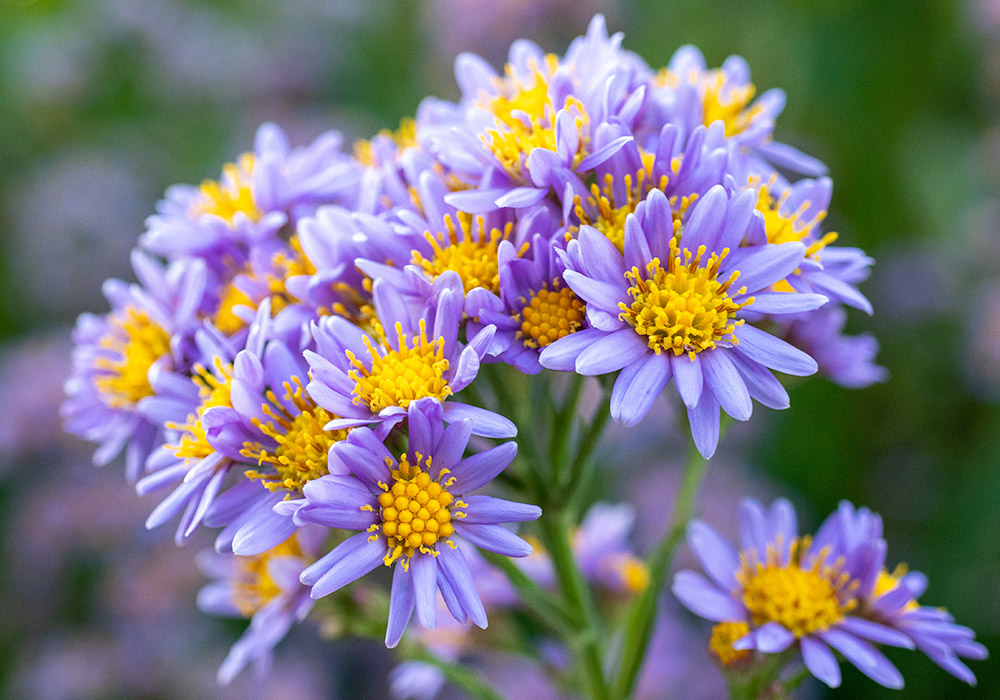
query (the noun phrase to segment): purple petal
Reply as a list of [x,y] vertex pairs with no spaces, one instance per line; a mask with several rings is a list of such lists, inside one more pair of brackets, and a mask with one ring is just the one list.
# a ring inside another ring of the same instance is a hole
[[880,652],[869,644],[840,629],[834,628],[821,633],[820,637],[828,644],[841,653],[856,667],[869,678],[886,687],[896,689],[902,688],[904,683],[902,676],[896,667]]
[[795,376],[807,376],[816,372],[818,368],[817,364],[809,355],[786,342],[748,324],[736,327],[735,335],[740,341],[733,348],[747,358],[772,369]]
[[775,292],[755,292],[754,297],[754,303],[746,308],[758,313],[777,314],[789,314],[800,313],[814,310],[828,302],[828,298],[820,294]]
[[909,649],[913,649],[915,645],[912,639],[907,635],[900,631],[876,622],[856,617],[846,617],[840,624],[841,628],[857,636],[877,643]]
[[445,422],[452,423],[466,420],[470,422],[472,434],[484,437],[495,438],[509,438],[517,435],[517,427],[508,419],[494,412],[481,408],[453,401],[446,401],[443,405],[443,413]]
[[679,395],[687,408],[694,408],[698,403],[702,394],[703,380],[703,374],[701,362],[698,355],[692,359],[685,355],[673,356],[671,360],[676,387]]
[[581,353],[589,347],[599,338],[607,334],[598,330],[588,328],[567,335],[555,341],[543,349],[539,356],[539,361],[542,366],[548,369],[562,371],[574,371],[577,359]]
[[671,590],[682,604],[699,616],[712,621],[719,622],[745,619],[747,614],[745,609],[733,600],[731,596],[720,591],[706,578],[702,575],[692,571],[682,570],[676,574]]
[[467,524],[463,521],[456,521],[455,530],[463,537],[478,547],[509,557],[524,557],[530,555],[533,550],[532,545],[509,530],[499,525],[475,524]]
[[386,542],[380,537],[370,541],[368,533],[359,533],[343,543],[341,547],[357,538],[363,538],[363,543],[328,569],[313,585],[310,595],[314,600],[323,597],[358,579],[383,564],[383,560],[387,552]]
[[620,421],[626,426],[636,425],[646,416],[655,400],[659,396],[671,377],[671,365],[667,355],[654,353],[624,368],[616,380],[611,397],[610,409],[612,417]]
[[[412,558],[410,564],[410,571],[413,578],[413,585],[417,615],[422,626],[429,629],[434,629],[436,622],[437,565],[433,556],[417,552]],[[403,567],[397,567],[397,576],[398,570]]]
[[839,687],[841,680],[841,673],[835,656],[824,643],[809,636],[800,639],[800,645],[804,663],[811,674],[831,688]]
[[734,587],[736,582],[735,575],[740,566],[739,557],[736,548],[712,528],[701,521],[695,520],[690,523],[687,530],[687,542],[693,553],[706,572],[721,590],[729,590]]
[[727,355],[727,350],[717,348],[701,354],[705,385],[709,387],[722,408],[735,419],[742,421],[748,420],[752,414],[752,402],[746,386]]
[[498,474],[511,463],[517,452],[517,444],[513,442],[507,442],[464,459],[455,466],[449,478],[455,478],[454,485],[448,488],[455,493],[462,494],[473,491],[487,484]]
[[688,414],[693,440],[699,452],[705,459],[709,459],[713,456],[718,444],[719,434],[719,405],[715,397],[707,392],[704,392],[697,406],[688,409]]
[[485,630],[488,624],[486,613],[464,556],[460,550],[445,546],[438,549],[439,553],[437,559],[440,567],[439,572],[443,573],[463,610],[476,625]]
[[496,524],[500,523],[533,521],[539,518],[542,511],[538,506],[482,495],[463,496],[464,501],[468,502],[468,507],[463,509],[467,514],[461,523],[470,524]]
[[576,362],[576,369],[577,373],[589,376],[603,374],[615,371],[641,359],[647,352],[651,352],[647,345],[632,328],[630,327],[608,334],[603,334],[581,353]]
[[738,288],[745,287],[750,294],[783,279],[793,272],[803,260],[805,249],[801,243],[791,242],[780,244],[770,244],[753,248],[740,249],[740,254],[733,253],[733,260],[724,266],[727,272],[732,269],[738,269],[741,273],[734,286]]
[[388,618],[385,642],[387,648],[394,648],[399,642],[412,615],[415,603],[414,584],[410,573],[401,566],[396,566],[392,581]]

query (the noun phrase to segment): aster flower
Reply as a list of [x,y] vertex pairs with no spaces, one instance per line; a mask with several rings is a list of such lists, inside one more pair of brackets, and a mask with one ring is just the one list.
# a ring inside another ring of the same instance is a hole
[[806,668],[816,677],[833,688],[842,680],[834,651],[840,653],[863,673],[885,687],[901,688],[904,680],[898,670],[872,643],[913,648],[910,637],[889,626],[859,617],[858,583],[845,560],[832,547],[799,535],[793,506],[779,498],[766,512],[756,500],[743,500],[740,511],[741,550],[737,550],[708,525],[695,519],[688,527],[687,544],[709,577],[687,570],[677,573],[672,589],[677,598],[695,614],[718,623],[713,631],[711,650],[725,667],[745,660],[752,651],[767,654],[777,654],[795,645],[801,652]]
[[433,629],[436,618],[436,593],[440,590],[453,617],[463,623],[467,618],[483,629],[487,624],[486,614],[464,556],[451,539],[455,536],[505,556],[523,557],[531,553],[531,546],[501,524],[537,519],[542,512],[538,507],[480,495],[466,495],[488,483],[515,458],[516,444],[511,441],[463,459],[472,430],[470,421],[457,421],[444,428],[442,404],[429,399],[411,402],[407,412],[408,449],[396,458],[370,428],[356,428],[331,453],[331,474],[307,484],[294,516],[295,521],[359,531],[302,573],[301,582],[312,587],[311,596],[320,599],[381,565],[395,566],[386,639],[387,646],[396,646],[415,608],[422,626]]
[[250,618],[250,626],[234,645],[217,672],[220,684],[227,684],[250,663],[266,672],[270,665],[273,648],[282,640],[293,625],[305,618],[313,605],[308,588],[300,583],[299,574],[316,559],[326,533],[323,528],[307,527],[301,529],[285,541],[261,554],[244,557],[205,551],[199,561],[202,570],[214,580],[198,592],[198,607],[204,612],[220,616]]
[[133,251],[132,264],[140,284],[129,285],[120,280],[108,280],[103,287],[112,309],[104,318],[87,313],[80,316],[74,334],[73,372],[64,385],[67,397],[60,410],[68,431],[100,445],[93,458],[97,465],[105,464],[126,449],[126,473],[130,481],[138,478],[147,455],[159,441],[161,426],[142,415],[138,404],[154,393],[149,374],[160,367],[185,371],[190,361],[193,333],[200,326],[199,315],[205,302],[207,277],[204,265],[199,262],[180,262],[164,267],[140,251]]
[[224,527],[215,541],[219,551],[230,549],[240,555],[259,554],[287,539],[296,528],[289,516],[275,512],[272,507],[284,499],[300,496],[305,484],[327,473],[328,452],[332,445],[346,436],[346,430],[326,427],[336,417],[317,404],[306,387],[310,373],[301,353],[292,349],[279,338],[269,339],[260,354],[249,348],[242,351],[235,358],[230,386],[231,405],[212,406],[203,412],[200,421],[210,445],[222,455],[246,466],[246,478],[216,498],[205,514],[204,521],[210,527]]
[[829,547],[834,554],[844,558],[846,568],[857,583],[855,593],[858,603],[852,614],[858,617],[903,633],[921,651],[950,674],[971,685],[976,683],[975,675],[959,658],[985,659],[989,653],[983,645],[975,641],[975,633],[969,628],[956,624],[953,618],[945,609],[920,605],[917,600],[927,588],[928,578],[918,571],[908,571],[906,565],[899,565],[891,573],[886,566],[887,543],[882,538],[882,520],[866,508],[856,508],[848,502],[842,500],[837,511],[827,518],[817,533],[815,545]]
[[457,272],[444,272],[435,282],[433,295],[426,308],[413,308],[408,300],[382,279],[373,284],[374,305],[378,323],[371,334],[337,316],[321,318],[313,328],[317,350],[304,353],[312,375],[308,390],[322,407],[338,416],[326,426],[332,431],[372,424],[382,438],[405,417],[407,409],[414,401],[427,398],[442,404],[446,421],[471,420],[474,434],[490,437],[510,437],[516,434],[516,427],[506,418],[490,411],[448,398],[472,382],[490,345],[495,329],[490,327],[483,328],[463,346],[457,339],[463,314],[463,286]]
[[679,237],[675,236],[673,214],[665,194],[654,189],[635,213],[626,218],[624,256],[604,234],[589,226],[582,226],[577,240],[571,241],[564,256],[567,268],[563,276],[570,289],[587,304],[587,319],[591,327],[559,339],[544,349],[539,358],[543,367],[594,376],[620,370],[611,397],[611,415],[629,426],[639,422],[671,378],[675,378],[678,393],[687,408],[695,445],[707,459],[718,445],[719,407],[740,421],[751,417],[752,397],[772,408],[787,408],[787,394],[768,369],[804,376],[816,371],[816,363],[801,351],[751,325],[739,317],[744,308],[773,315],[813,310],[827,301],[823,295],[772,292],[767,289],[786,277],[801,263],[805,250],[801,243],[769,244],[735,249],[759,220],[753,215],[754,195],[749,190],[731,195],[718,185],[693,205]]
[[203,259],[217,276],[224,280],[242,266],[255,246],[271,244],[282,227],[312,213],[322,204],[353,201],[361,171],[341,148],[341,137],[335,132],[326,132],[307,147],[292,149],[281,128],[266,122],[258,129],[253,151],[224,166],[220,180],[206,180],[200,186],[176,185],[168,189],[155,214],[146,220],[147,230],[139,242],[146,249],[170,259],[193,257]]
[[770,89],[755,99],[756,89],[751,80],[749,67],[742,57],[730,56],[719,69],[708,69],[704,57],[698,49],[690,45],[679,48],[665,69],[655,76],[649,96],[648,114],[656,118],[675,123],[688,130],[721,122],[733,156],[730,170],[742,180],[752,173],[768,177],[777,166],[807,175],[822,175],[827,169],[821,162],[788,145],[773,140],[774,122],[786,104],[783,90]]
[[526,40],[514,43],[503,76],[498,75],[484,60],[471,54],[462,54],[456,61],[456,78],[463,92],[462,110],[456,113],[456,124],[440,127],[431,136],[434,151],[443,163],[476,189],[450,194],[448,201],[462,210],[479,213],[502,207],[523,207],[539,203],[555,184],[560,191],[565,172],[585,172],[602,162],[627,142],[627,136],[596,147],[592,141],[601,124],[615,119],[629,126],[641,108],[645,92],[642,79],[648,71],[641,59],[620,49],[621,34],[609,38],[602,16],[596,16],[586,36],[575,42],[562,60]]

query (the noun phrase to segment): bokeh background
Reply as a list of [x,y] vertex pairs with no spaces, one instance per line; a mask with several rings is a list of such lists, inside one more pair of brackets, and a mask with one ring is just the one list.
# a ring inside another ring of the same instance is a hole
[[[526,36],[559,53],[599,10],[653,66],[664,65],[678,45],[694,42],[714,66],[734,52],[749,60],[757,88],[784,87],[789,98],[777,135],[826,161],[836,184],[828,229],[877,258],[872,278],[862,287],[877,308],[872,318],[853,312],[849,328],[877,335],[889,382],[853,392],[816,377],[792,386],[792,408],[780,414],[759,409],[750,424],[734,428],[716,460],[700,507],[722,529],[733,527],[733,501],[740,493],[791,497],[811,528],[844,497],[883,514],[891,561],[905,561],[932,579],[922,603],[942,604],[976,630],[995,658],[972,664],[980,687],[968,689],[916,653],[888,651],[908,681],[904,692],[885,691],[848,668],[837,698],[1000,698],[1000,21],[998,0],[791,0],[745,1],[429,0],[401,2],[354,0],[8,0],[0,10],[0,516],[0,696],[41,700],[246,697],[252,687],[262,698],[384,697],[388,656],[367,645],[323,642],[307,625],[284,644],[271,679],[261,684],[247,674],[225,690],[215,686],[214,671],[241,627],[203,617],[193,605],[203,578],[193,563],[197,544],[174,549],[169,531],[147,532],[141,527],[151,506],[134,495],[117,463],[98,471],[88,463],[92,447],[61,433],[57,410],[69,364],[69,331],[78,312],[107,310],[99,288],[105,277],[131,278],[127,254],[166,186],[218,176],[220,165],[248,148],[259,122],[275,120],[301,145],[330,127],[364,138],[414,112],[421,96],[457,97],[450,64],[460,51],[472,49],[500,67],[511,40]],[[629,477],[606,495],[629,499],[628,487],[644,491],[638,538],[647,543],[670,495],[650,496],[650,479],[666,488],[678,467],[670,446],[655,445],[641,428],[615,438],[631,448]]]

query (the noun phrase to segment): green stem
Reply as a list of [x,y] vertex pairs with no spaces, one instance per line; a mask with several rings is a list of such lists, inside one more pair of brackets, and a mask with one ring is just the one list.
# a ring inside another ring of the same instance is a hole
[[542,538],[550,553],[561,592],[569,607],[578,616],[578,627],[575,635],[567,640],[577,660],[577,664],[587,683],[588,695],[593,700],[610,700],[609,689],[604,673],[604,660],[601,642],[600,624],[591,592],[574,556],[569,539],[572,524],[567,511],[557,510],[540,519]]
[[504,700],[503,696],[486,683],[473,671],[468,667],[442,659],[424,647],[415,647],[406,654],[408,658],[430,664],[442,671],[447,680],[476,700]]
[[692,516],[695,498],[705,474],[707,463],[696,450],[692,449],[675,503],[673,518],[668,529],[648,558],[649,585],[631,604],[627,619],[621,665],[614,687],[614,697],[622,699],[629,697],[645,655],[652,629],[656,619],[658,602],[676,549],[685,535],[687,524]]
[[562,405],[557,411],[553,425],[550,446],[550,458],[552,479],[555,484],[560,483],[563,465],[566,460],[567,447],[577,412],[580,395],[584,381],[584,377],[574,373],[570,379],[571,384]]

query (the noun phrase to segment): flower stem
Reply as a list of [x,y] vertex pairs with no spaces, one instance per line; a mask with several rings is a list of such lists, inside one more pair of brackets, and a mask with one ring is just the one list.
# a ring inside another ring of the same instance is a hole
[[687,524],[693,513],[694,501],[706,471],[707,463],[696,450],[692,449],[675,503],[672,521],[668,529],[648,558],[649,585],[633,602],[628,612],[621,664],[614,686],[614,698],[626,699],[631,693],[645,654],[656,618],[659,598],[676,549],[685,535]]

